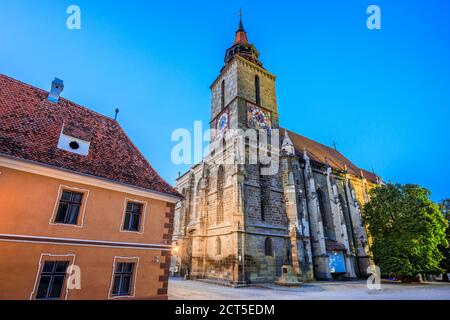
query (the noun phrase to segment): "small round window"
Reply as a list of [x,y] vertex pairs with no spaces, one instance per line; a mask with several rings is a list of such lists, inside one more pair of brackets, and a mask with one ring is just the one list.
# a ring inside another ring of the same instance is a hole
[[70,148],[74,150],[76,150],[80,148],[80,146],[78,142],[74,141],[73,141],[69,143]]

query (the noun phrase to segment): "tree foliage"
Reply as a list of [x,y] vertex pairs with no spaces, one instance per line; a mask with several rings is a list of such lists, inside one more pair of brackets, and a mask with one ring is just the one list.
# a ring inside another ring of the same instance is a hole
[[404,185],[391,183],[371,190],[371,201],[364,207],[363,215],[371,240],[371,251],[374,261],[380,268],[383,275],[395,276],[404,280],[416,277],[421,273],[438,274],[443,272],[439,264],[444,258],[438,247],[448,246],[446,239],[446,230],[448,223],[444,218],[439,206],[430,200],[430,191],[419,186],[408,184]]
[[[441,251],[444,256],[444,258],[441,263],[441,267],[448,273],[450,273],[450,249],[449,247],[441,246]],[[447,221],[450,221],[450,199],[445,199],[440,202],[439,205],[440,208],[444,217]],[[447,241],[450,242],[450,225],[447,229],[446,233]],[[447,276],[447,281],[449,280]]]

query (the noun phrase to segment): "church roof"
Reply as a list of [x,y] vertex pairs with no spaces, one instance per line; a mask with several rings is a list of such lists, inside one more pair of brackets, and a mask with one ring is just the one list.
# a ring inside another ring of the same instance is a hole
[[[163,180],[131,141],[121,127],[118,122],[60,97],[59,103],[48,102],[48,92],[18,81],[4,75],[0,74],[0,155],[12,157],[82,174],[105,179],[115,182],[178,197],[179,193],[169,184]],[[90,142],[88,155],[84,156],[57,148],[61,133]]]
[[332,168],[343,171],[346,169],[350,174],[357,176],[361,176],[361,172],[366,179],[376,183],[377,181],[377,176],[373,173],[360,168],[355,165],[338,151],[334,149],[305,137],[287,129],[281,129],[280,137],[284,136],[285,131],[287,131],[290,138],[298,155],[302,156],[305,150],[312,161],[324,164],[328,163]]

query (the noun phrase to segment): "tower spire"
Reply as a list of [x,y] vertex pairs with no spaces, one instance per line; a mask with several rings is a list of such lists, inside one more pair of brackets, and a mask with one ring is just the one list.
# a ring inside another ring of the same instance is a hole
[[244,27],[242,19],[243,14],[241,9],[239,12],[239,20],[238,29],[236,32],[234,42],[231,48],[227,50],[225,58],[225,63],[227,64],[237,55],[250,61],[262,67],[262,63],[258,61],[259,54],[254,45],[250,44],[247,37],[247,34]]
[[239,20],[238,32],[240,31],[245,32],[245,29],[243,25],[242,18],[243,14],[242,9],[242,7],[239,12],[240,22]]
[[239,44],[248,44],[248,40],[246,32],[243,24],[242,17],[243,16],[242,9],[240,9],[239,14],[240,19],[239,20],[238,30],[236,31],[235,42],[234,40],[234,45]]

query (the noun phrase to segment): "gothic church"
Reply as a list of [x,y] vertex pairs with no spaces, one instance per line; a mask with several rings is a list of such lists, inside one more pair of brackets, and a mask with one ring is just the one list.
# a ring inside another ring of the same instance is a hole
[[[370,261],[368,253],[368,237],[361,216],[361,207],[368,201],[369,190],[382,182],[379,177],[356,166],[335,149],[321,144],[279,126],[278,111],[275,90],[275,76],[265,69],[259,59],[259,54],[254,45],[249,43],[241,20],[233,46],[226,51],[225,65],[212,85],[211,126],[220,133],[230,129],[244,129],[252,128],[269,130],[279,129],[280,148],[271,152],[279,152],[279,169],[276,175],[263,175],[259,164],[241,164],[223,160],[234,147],[233,139],[227,139],[224,145],[224,152],[214,152],[177,179],[176,188],[185,198],[176,205],[174,224],[172,268],[183,275],[188,273],[191,278],[210,279],[236,285],[275,281],[282,275],[282,266],[289,266],[298,281],[345,279],[365,278]],[[246,152],[254,146],[246,145]],[[211,135],[212,142],[218,138]]]

